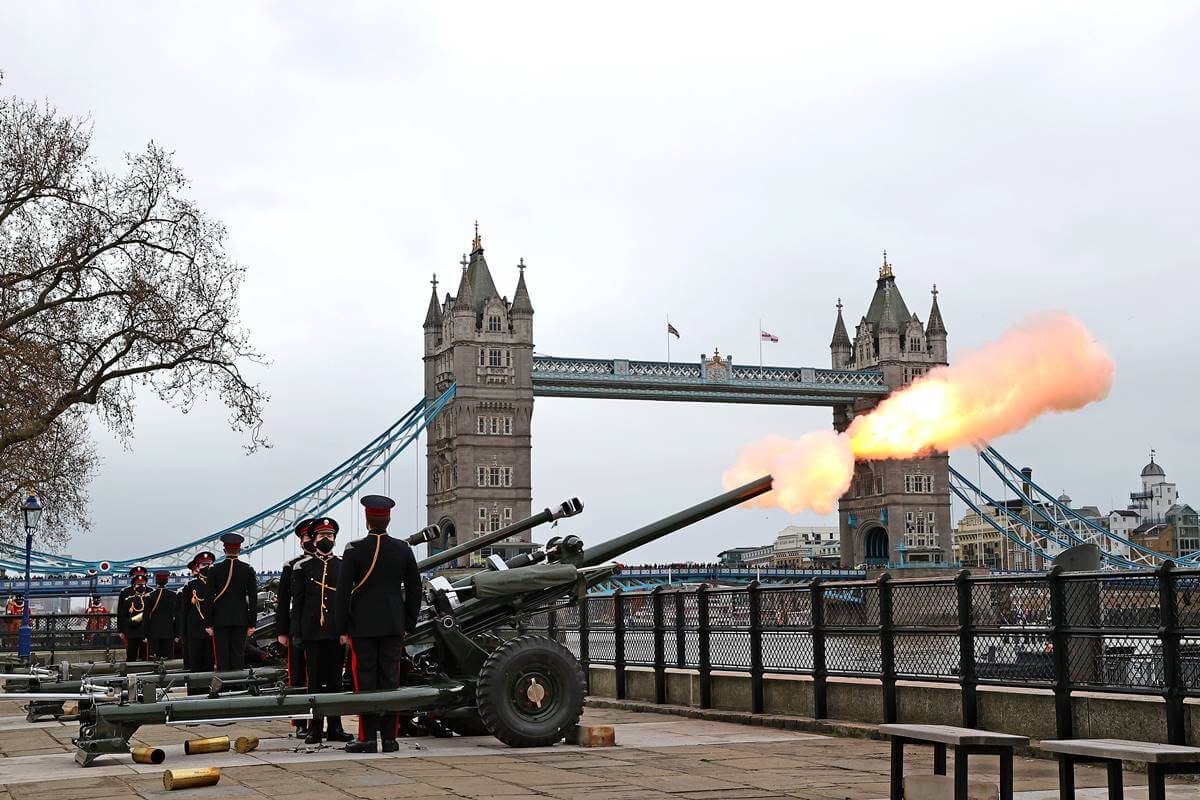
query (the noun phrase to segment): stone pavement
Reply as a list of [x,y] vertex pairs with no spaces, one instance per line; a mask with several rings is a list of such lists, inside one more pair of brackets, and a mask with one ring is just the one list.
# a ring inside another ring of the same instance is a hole
[[[819,735],[621,710],[588,709],[585,721],[616,726],[618,748],[584,749],[565,745],[521,750],[506,747],[490,737],[404,740],[400,753],[353,757],[338,750],[307,748],[287,736],[287,723],[273,722],[224,726],[148,727],[140,731],[139,742],[165,748],[168,758],[163,766],[133,764],[128,757],[108,757],[86,770],[74,764],[69,740],[77,725],[53,723],[25,724],[15,703],[0,703],[0,800],[123,800],[127,798],[274,798],[278,800],[425,798],[475,798],[589,800],[725,800],[781,798],[868,800],[888,797],[888,750],[886,742]],[[1056,766],[1052,761],[1021,758],[1016,762],[1016,789],[1021,800],[1056,798]],[[207,735],[257,735],[264,740],[257,752],[183,756],[181,741]],[[221,766],[222,776],[219,786],[166,793],[160,780],[164,768]],[[910,747],[908,769],[931,772],[931,750]],[[1079,787],[1099,787],[1104,782],[1100,769],[1081,767],[1076,774]],[[996,759],[972,759],[973,773],[996,780]],[[1140,776],[1127,773],[1127,797],[1146,797]],[[1200,786],[1172,785],[1169,797],[1200,798]],[[1101,789],[1079,791],[1079,797],[1105,797]]]

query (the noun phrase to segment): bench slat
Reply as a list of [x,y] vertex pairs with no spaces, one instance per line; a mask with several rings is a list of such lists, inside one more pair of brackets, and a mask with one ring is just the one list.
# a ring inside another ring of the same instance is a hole
[[955,746],[1026,746],[1029,742],[1029,737],[968,728],[940,725],[885,724],[879,726],[879,732],[888,736],[939,743]]
[[1040,742],[1040,748],[1048,752],[1149,763],[1193,763],[1200,762],[1200,748],[1130,740],[1108,739],[1071,739],[1069,740],[1045,740]]

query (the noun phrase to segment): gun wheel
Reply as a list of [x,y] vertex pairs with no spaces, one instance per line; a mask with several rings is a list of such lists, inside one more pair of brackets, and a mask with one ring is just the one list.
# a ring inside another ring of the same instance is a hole
[[562,739],[566,731],[577,724],[582,713],[584,694],[584,678],[581,667],[571,652],[554,640],[536,636],[523,636],[506,642],[489,655],[480,672],[476,695],[480,718],[494,736],[509,746],[518,747],[548,746]]

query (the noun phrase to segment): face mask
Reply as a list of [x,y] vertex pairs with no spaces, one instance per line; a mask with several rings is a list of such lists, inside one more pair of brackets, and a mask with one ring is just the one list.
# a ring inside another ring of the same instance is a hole
[[330,539],[320,539],[315,542],[316,549],[323,554],[328,554],[333,551],[335,542]]
[[312,553],[315,548],[313,540],[308,539],[301,542],[301,549],[306,552]]

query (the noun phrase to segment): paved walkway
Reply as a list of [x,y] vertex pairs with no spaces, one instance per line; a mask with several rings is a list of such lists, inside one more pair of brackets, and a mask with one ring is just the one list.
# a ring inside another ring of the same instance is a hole
[[[139,742],[165,748],[168,758],[163,766],[133,764],[128,757],[106,757],[87,770],[74,764],[70,743],[76,724],[24,723],[15,703],[0,703],[0,800],[123,800],[127,798],[273,798],[283,800],[422,798],[475,798],[587,800],[735,800],[742,798],[785,798],[867,800],[887,797],[888,752],[886,743],[614,710],[588,709],[585,721],[616,726],[618,748],[586,749],[568,746],[519,750],[505,747],[491,737],[403,740],[400,753],[357,757],[329,748],[309,748],[288,737],[286,723],[240,724],[222,727],[147,727],[140,732]],[[1036,759],[1016,760],[1016,790],[1023,800],[1057,797],[1055,763]],[[258,735],[263,741],[259,750],[250,754],[229,753],[183,756],[182,740],[206,735]],[[161,787],[164,768],[221,766],[222,776],[219,786],[168,793]],[[912,748],[908,769],[931,772],[931,751]],[[1101,770],[1080,767],[1077,774],[1079,787],[1102,786]],[[996,759],[972,759],[973,772],[996,780]],[[1169,797],[1200,798],[1200,786],[1171,786]],[[1144,786],[1129,786],[1128,797],[1146,797]],[[1080,797],[1104,797],[1103,790],[1080,791]],[[1129,774],[1127,784],[1141,784],[1140,776]]]

